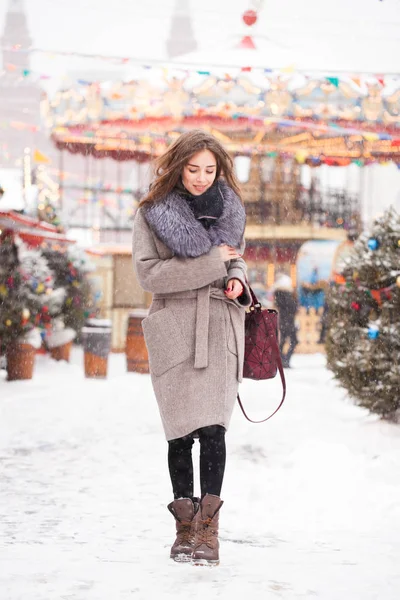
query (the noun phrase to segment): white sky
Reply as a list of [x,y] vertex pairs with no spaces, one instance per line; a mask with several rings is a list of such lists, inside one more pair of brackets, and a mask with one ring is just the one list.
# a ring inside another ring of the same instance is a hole
[[[382,72],[400,72],[400,0],[264,0],[257,25],[253,28],[255,40],[261,46],[268,42],[271,53],[284,49],[292,59],[291,64],[305,63],[311,68]],[[24,0],[33,44],[46,49],[161,59],[166,58],[165,43],[169,35],[171,15],[176,4],[176,0],[58,0]],[[212,50],[231,45],[246,31],[241,19],[242,12],[256,3],[249,0],[188,0],[196,39],[201,50]],[[94,68],[88,62],[34,55],[32,65],[35,70],[54,73],[77,68]],[[0,0],[0,31],[3,31],[5,13],[9,0]],[[98,62],[98,69],[109,69],[109,65]]]

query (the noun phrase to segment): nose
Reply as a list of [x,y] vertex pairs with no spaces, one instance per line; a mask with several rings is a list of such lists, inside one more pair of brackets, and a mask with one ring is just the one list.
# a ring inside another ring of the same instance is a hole
[[199,172],[197,179],[197,182],[200,183],[205,183],[206,181],[206,174],[202,172]]

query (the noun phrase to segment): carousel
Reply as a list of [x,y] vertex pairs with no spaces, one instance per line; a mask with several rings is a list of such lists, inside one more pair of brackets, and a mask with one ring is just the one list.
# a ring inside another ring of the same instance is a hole
[[[295,262],[300,247],[306,240],[329,240],[344,241],[360,230],[360,196],[345,187],[340,190],[321,190],[314,175],[321,166],[363,168],[375,163],[400,162],[400,82],[394,77],[352,76],[335,73],[307,72],[286,68],[269,68],[266,62],[267,51],[254,42],[250,31],[257,19],[256,11],[246,11],[242,19],[249,29],[230,54],[211,68],[211,57],[189,56],[181,64],[132,66],[125,81],[81,81],[42,99],[42,116],[59,154],[60,192],[64,203],[73,196],[64,177],[68,156],[79,155],[91,166],[85,171],[93,174],[94,166],[111,159],[120,165],[128,162],[137,173],[134,186],[127,187],[122,179],[106,185],[107,173],[96,166],[97,179],[81,185],[79,202],[93,205],[87,213],[99,229],[130,230],[132,218],[139,199],[149,182],[148,164],[184,131],[194,128],[206,129],[220,139],[233,158],[246,205],[247,219],[247,259],[254,279],[267,286],[273,282],[276,268],[287,270],[294,280],[296,275]],[[311,172],[310,185],[304,186],[301,174],[306,167]],[[117,233],[110,241],[120,241]]]

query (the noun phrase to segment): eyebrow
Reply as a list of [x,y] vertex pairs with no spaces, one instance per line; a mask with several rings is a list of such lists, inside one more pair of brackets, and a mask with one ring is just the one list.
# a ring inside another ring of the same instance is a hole
[[[194,167],[199,168],[199,165],[195,165],[195,164],[188,163],[188,166],[190,166]],[[208,168],[216,167],[216,164],[212,164],[214,165],[209,165],[205,167]]]

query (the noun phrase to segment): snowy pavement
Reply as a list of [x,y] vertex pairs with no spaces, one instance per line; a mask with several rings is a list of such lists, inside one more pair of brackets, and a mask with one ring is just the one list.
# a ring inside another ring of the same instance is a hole
[[[197,568],[169,561],[169,547],[174,538],[174,522],[166,507],[171,498],[166,459],[166,446],[148,375],[126,373],[124,355],[111,355],[107,381],[84,379],[81,350],[76,347],[71,364],[59,364],[45,356],[38,356],[34,379],[29,382],[5,382],[5,371],[0,371],[0,600],[32,600],[217,599],[258,599],[397,600],[400,596],[400,426],[388,424],[352,405],[325,368],[323,356],[294,356],[294,368],[287,371],[288,397],[283,409],[269,422],[257,426],[247,422],[237,408],[227,435],[228,458],[220,522],[221,564],[218,568]],[[279,381],[246,382],[240,387],[244,404],[253,417],[260,418],[270,413],[279,395]]]

